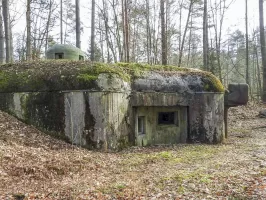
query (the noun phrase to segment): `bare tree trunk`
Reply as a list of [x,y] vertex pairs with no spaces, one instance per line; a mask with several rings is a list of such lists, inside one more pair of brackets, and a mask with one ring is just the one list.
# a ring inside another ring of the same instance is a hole
[[[45,53],[48,47],[48,43],[49,31],[51,20],[52,10],[52,6],[53,2],[50,0],[49,5],[49,12],[47,21],[45,31],[41,40],[41,42],[39,46],[39,52],[41,52],[41,48],[45,40]],[[62,45],[63,38],[63,34],[62,34],[63,32],[60,33],[60,34],[62,37],[60,38],[61,42]]]
[[108,22],[108,14],[107,10],[109,9],[106,4],[106,1],[104,0],[102,0],[103,9],[101,11],[103,15],[104,24],[105,30],[105,37],[107,48],[108,58],[108,62],[111,62],[110,51],[111,50],[113,57],[115,62],[117,62],[116,53],[113,45],[112,38],[111,36],[110,38],[110,28]]
[[[189,45],[188,50],[187,63],[187,67],[189,67],[189,65],[191,54],[191,47],[192,33],[193,18],[191,15],[190,26],[189,38],[188,47]],[[193,8],[192,6],[191,12],[193,13]]]
[[[225,4],[226,0],[219,0],[219,1],[218,5],[216,0],[215,1],[214,9],[212,6],[212,12],[213,24],[215,35],[215,49],[217,62],[218,68],[218,73],[220,81],[224,81],[222,79],[222,73],[221,58],[221,43],[222,29],[225,12],[227,8]],[[219,10],[219,26],[218,23],[218,8]]]
[[146,13],[145,17],[146,19],[146,29],[147,35],[146,39],[147,45],[146,43],[147,53],[147,63],[151,63],[150,56],[151,58],[151,38],[152,38],[150,26],[150,21],[149,0],[146,0],[146,10],[145,14]]
[[[218,73],[220,81],[223,82],[222,78],[222,74],[221,57],[221,40],[222,28],[223,22],[225,11],[225,1],[227,0],[223,0],[223,9],[222,8],[222,1],[220,0],[219,4],[220,10],[220,22],[219,31],[219,36],[216,31],[216,35],[218,36],[218,38],[216,37],[216,51],[218,67]],[[223,12],[221,11],[223,10]]]
[[261,98],[262,91],[261,82],[261,76],[260,71],[261,71],[260,69],[259,60],[257,46],[254,46],[254,48],[256,59],[257,73],[258,87],[258,92],[259,90],[258,94]]
[[[119,56],[119,61],[122,61],[123,59],[123,44],[121,44],[120,26],[120,22],[118,20],[118,15],[115,8],[115,0],[112,0],[112,1],[111,5],[113,10],[114,16],[114,20],[115,24],[116,34],[115,36],[118,50]],[[119,0],[116,0],[116,4],[117,2]]]
[[4,34],[3,25],[2,10],[2,6],[0,6],[0,64],[4,63]]
[[100,43],[101,57],[101,62],[105,62],[104,53],[104,44],[103,40],[104,42],[103,29],[101,23],[100,19],[99,21],[98,19],[98,27],[99,31]]
[[129,57],[129,27],[128,12],[128,1],[126,0],[124,0],[124,8],[125,20],[124,18],[125,26],[125,41],[126,49],[125,47],[126,51],[126,62],[129,62],[130,58]]
[[162,65],[167,65],[167,43],[166,32],[165,27],[166,29],[165,22],[165,5],[164,7],[165,2],[164,1],[166,0],[160,0],[160,11],[161,11],[160,13],[161,17],[160,15],[161,21],[161,40],[162,56]]
[[220,12],[221,16],[220,21],[219,33],[218,40],[216,37],[216,49],[217,47],[216,51],[218,66],[219,74],[219,78],[221,82],[223,81],[222,78],[222,73],[221,58],[220,59],[221,55],[221,41],[222,33],[222,29],[224,18],[226,6],[225,5],[225,1],[227,0],[223,0],[223,10],[222,7],[222,1],[220,0],[219,7],[220,5]]
[[248,9],[247,0],[245,0],[245,10],[246,8],[245,17],[246,35],[246,83],[249,84],[250,84],[249,79],[249,48],[248,39],[249,41],[248,36]]
[[[113,49],[111,41],[110,43],[109,32],[108,17],[107,13],[108,15],[108,7],[106,5],[106,1],[104,0],[102,0],[102,5],[103,9],[101,10],[103,17],[104,27],[105,39],[107,51],[107,62],[110,63],[111,61],[110,50],[110,48],[113,53]],[[114,56],[114,53],[113,54]]]
[[[255,43],[254,43],[254,47],[252,48],[254,48],[252,54],[252,65],[253,73],[250,75],[252,76],[250,80],[251,85],[253,86],[252,89],[252,94],[255,94],[251,96],[253,97],[252,100],[255,99],[257,99],[258,95],[257,96],[258,92],[257,94],[258,89],[258,85],[257,74],[256,76],[257,72],[256,63],[255,50],[254,52],[255,48]],[[253,41],[254,42],[254,39]]]
[[76,47],[81,48],[80,33],[80,0],[75,0],[76,4]]
[[63,44],[67,43],[66,42],[67,36],[68,24],[67,26],[68,22],[68,17],[67,17],[69,14],[69,9],[66,9],[66,15],[65,13],[66,16],[64,20],[62,21],[65,23],[65,27],[63,35]]
[[92,9],[91,13],[92,11],[91,16],[91,49],[90,54],[91,52],[90,57],[91,61],[94,61],[95,59],[95,0],[92,0],[92,4],[91,4],[92,6],[91,11]]
[[2,0],[3,12],[4,23],[5,35],[6,51],[6,61],[7,63],[11,61],[11,57],[10,54],[11,56],[10,47],[10,39],[11,35],[10,34],[10,26],[9,9],[9,0]]
[[26,49],[26,45],[25,47],[26,43],[26,26],[23,32],[21,45],[21,49],[19,50],[18,59],[20,61],[25,61],[26,55],[25,57]]
[[[156,19],[157,18],[153,17],[153,21],[152,34],[152,59],[151,64],[157,64],[158,62],[158,38],[156,36],[156,24],[158,24],[160,23],[157,23]],[[154,2],[153,7],[153,13],[156,13],[157,9],[156,10],[156,5]],[[158,29],[159,29],[159,25],[158,25]]]
[[123,28],[122,26],[123,36],[123,60],[121,61],[125,61],[126,59],[126,39],[124,38],[126,38],[125,34],[126,36],[125,23],[125,15],[124,2],[125,0],[120,1],[122,2],[122,22]]
[[167,63],[168,65],[171,61],[167,59],[170,58],[170,55],[167,54],[170,54],[170,48],[169,50],[170,44],[170,37],[168,24],[170,19],[170,12],[171,12],[170,8],[169,4],[170,6],[169,0],[164,0],[165,2],[165,10],[164,8],[165,12],[165,35],[166,39],[165,37],[166,43],[166,53]]
[[31,3],[31,0],[27,0],[27,4],[26,19],[27,36],[26,43],[26,60],[31,60],[32,56],[31,41],[31,5],[30,7]]
[[[132,26],[131,35],[132,40],[130,41],[131,43],[131,53],[130,60],[131,62],[135,62],[138,61],[138,42],[137,44],[138,38],[137,39],[138,33],[138,26],[137,22],[139,21],[139,17],[137,16],[133,18],[132,17],[131,26]],[[137,5],[137,0],[134,0],[134,4],[132,4],[132,7],[136,7]]]
[[[227,64],[226,67],[226,82],[224,82],[227,87],[229,83],[229,64]],[[228,42],[227,51],[227,57],[230,57],[230,51],[229,53],[230,47]]]
[[[14,50],[13,45],[13,40],[12,27],[11,26],[9,27],[10,29],[9,33],[10,31],[10,45],[9,43],[10,47],[10,62],[13,62],[14,61],[13,57],[14,59],[14,53],[13,55]],[[10,17],[9,18],[10,20]]]
[[185,0],[181,0],[181,4],[179,0],[179,6],[180,10],[179,15],[179,45],[178,43],[179,46],[178,47],[180,52],[181,48],[181,44],[182,40],[181,34],[182,36],[182,30],[181,32],[182,28],[182,16],[183,2]]
[[179,57],[178,66],[180,67],[182,60],[184,45],[186,37],[186,35],[189,23],[190,18],[193,5],[193,2],[195,1],[190,1],[190,5],[189,7],[187,19],[185,29],[183,35],[181,46],[179,53]]
[[60,0],[60,43],[63,44],[63,5],[62,0]]
[[37,20],[36,18],[34,22],[33,20],[34,25],[33,29],[33,33],[32,48],[32,55],[31,59],[35,60],[36,56],[37,43],[36,39],[37,41]]
[[204,64],[203,69],[208,71],[209,69],[209,58],[208,53],[209,55],[208,49],[209,51],[208,46],[208,19],[207,4],[207,0],[204,0],[204,5],[203,22],[203,66]]
[[[213,64],[214,59],[209,59],[209,64],[208,62],[209,66],[209,71],[213,73],[214,74],[215,74],[215,70],[214,63]],[[213,41],[214,40],[210,39],[210,49],[213,49]],[[209,53],[211,58],[213,58],[213,56],[214,52],[212,51]]]
[[263,89],[262,100],[265,104],[266,102],[266,53],[265,42],[264,25],[264,17],[263,4],[263,0],[259,0],[259,13],[260,31],[260,35],[261,53],[262,58],[263,76]]

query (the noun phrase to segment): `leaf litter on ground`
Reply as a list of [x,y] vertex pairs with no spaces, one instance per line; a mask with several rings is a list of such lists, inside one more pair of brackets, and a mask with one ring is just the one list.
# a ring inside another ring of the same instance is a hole
[[120,152],[102,152],[83,149],[53,138],[3,112],[0,112],[0,199],[266,199],[266,128],[262,128],[266,125],[265,119],[258,117],[259,110],[263,108],[263,105],[252,103],[246,106],[229,108],[229,131],[228,138],[222,144],[214,145],[197,144],[161,145],[150,147],[131,147]]

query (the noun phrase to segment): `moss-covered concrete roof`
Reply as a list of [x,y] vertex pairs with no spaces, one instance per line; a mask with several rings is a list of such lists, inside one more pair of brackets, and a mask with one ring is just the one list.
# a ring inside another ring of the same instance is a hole
[[147,77],[151,71],[152,72],[159,74],[163,77],[187,77],[187,76],[200,78],[203,84],[202,91],[211,92],[224,92],[224,88],[220,81],[213,75],[211,73],[189,68],[183,68],[172,66],[165,66],[130,63],[117,63],[113,64],[93,63],[89,61],[50,60],[44,60],[46,61],[22,62],[24,63],[5,64],[0,66],[0,92],[19,92],[42,91],[74,90],[89,89],[99,90],[97,83],[98,75],[104,73],[118,75],[123,81],[131,83],[135,80]]

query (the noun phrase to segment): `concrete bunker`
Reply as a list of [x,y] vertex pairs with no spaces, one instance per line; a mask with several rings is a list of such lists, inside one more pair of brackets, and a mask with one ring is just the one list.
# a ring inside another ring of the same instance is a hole
[[[223,86],[216,77],[208,73],[191,69],[187,71],[162,72],[154,71],[148,72],[134,81],[132,85],[132,96],[131,103],[135,110],[135,132],[137,146],[138,145],[173,144],[191,142],[214,143],[219,143],[223,140],[224,134],[223,111],[224,113],[224,99]],[[144,130],[144,134],[136,130]],[[137,123],[141,121],[141,126]]]
[[63,44],[55,44],[49,48],[46,52],[46,59],[61,59],[78,60],[83,60],[85,59],[85,55],[83,51],[80,49],[71,45]]
[[0,109],[6,111],[50,134],[65,139],[74,144],[93,149],[121,149],[130,145],[136,145],[143,146],[161,144],[173,144],[190,142],[195,143],[199,142],[212,144],[222,142],[224,135],[224,87],[217,78],[210,73],[194,69],[180,68],[172,66],[155,66],[136,64],[120,63],[112,64],[92,63],[88,61],[67,61],[61,62],[48,60],[46,61],[5,65],[0,66]]

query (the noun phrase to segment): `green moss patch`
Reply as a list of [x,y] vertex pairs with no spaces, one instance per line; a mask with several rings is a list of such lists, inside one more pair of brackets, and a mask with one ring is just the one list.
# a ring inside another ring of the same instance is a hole
[[135,63],[117,63],[113,64],[97,63],[93,63],[89,61],[52,60],[45,60],[41,61],[37,61],[0,65],[0,92],[15,92],[48,91],[66,90],[85,89],[97,89],[97,85],[95,81],[97,80],[99,74],[104,73],[116,74],[125,81],[129,82],[136,78],[142,77],[146,72],[151,71],[157,72],[166,75],[164,76],[182,75],[201,76],[204,84],[204,90],[212,92],[224,92],[224,88],[220,81],[215,76],[208,72],[186,68],[171,66],[152,65]]
[[209,72],[205,72],[205,73],[202,77],[202,78],[204,85],[204,90],[207,91],[212,91],[223,92],[225,91],[224,87],[218,78]]

